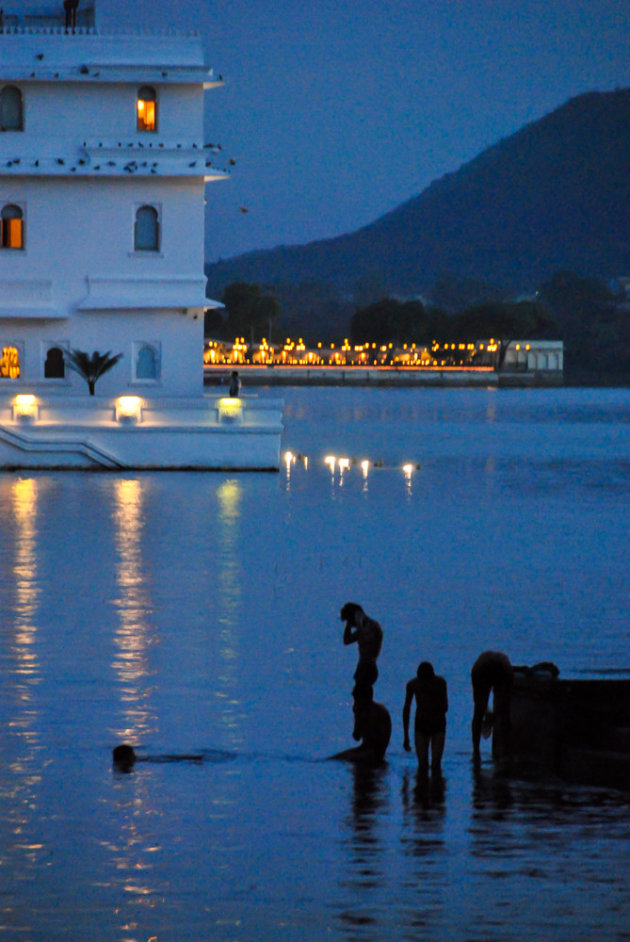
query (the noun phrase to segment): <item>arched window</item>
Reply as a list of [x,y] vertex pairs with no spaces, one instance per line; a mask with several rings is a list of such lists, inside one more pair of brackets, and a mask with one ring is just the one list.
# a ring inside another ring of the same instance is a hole
[[52,347],[48,349],[44,366],[44,378],[54,379],[65,378],[65,365],[63,351],[58,347]]
[[18,249],[22,249],[24,245],[23,211],[19,206],[12,204],[7,204],[2,209],[0,216],[0,248]]
[[0,131],[23,131],[23,110],[22,93],[18,87],[10,85],[6,85],[0,91]]
[[18,379],[20,375],[20,357],[18,348],[15,346],[8,345],[0,347],[0,378]]
[[144,131],[156,131],[157,127],[157,98],[155,89],[149,86],[144,86],[139,89],[137,99],[137,130],[141,132]]
[[135,370],[135,380],[154,380],[159,378],[159,360],[157,351],[151,344],[141,344],[136,355]]
[[138,208],[136,212],[134,230],[134,247],[136,251],[159,251],[159,219],[157,210],[152,206],[145,205]]

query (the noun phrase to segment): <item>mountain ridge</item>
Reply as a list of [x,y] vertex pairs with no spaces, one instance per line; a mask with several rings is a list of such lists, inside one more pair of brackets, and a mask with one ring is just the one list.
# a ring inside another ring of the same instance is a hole
[[352,294],[363,280],[378,284],[381,292],[408,296],[428,292],[436,280],[448,272],[458,278],[472,278],[518,292],[532,290],[558,270],[571,269],[585,275],[609,278],[630,272],[630,240],[627,229],[630,212],[630,89],[585,92],[484,150],[457,170],[440,177],[418,194],[358,230],[327,239],[255,251],[207,265],[209,295],[219,296],[226,285],[235,281],[251,281],[269,286],[314,281],[329,284],[342,294]]

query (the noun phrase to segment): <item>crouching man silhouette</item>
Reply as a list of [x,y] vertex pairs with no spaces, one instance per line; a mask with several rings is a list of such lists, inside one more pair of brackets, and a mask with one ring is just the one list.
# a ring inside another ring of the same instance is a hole
[[345,750],[330,757],[334,759],[354,762],[375,766],[383,763],[386,751],[391,737],[392,727],[390,714],[384,705],[373,700],[372,689],[369,685],[362,689],[356,687],[353,693],[354,701],[353,709],[355,722],[354,721],[353,739],[361,741],[359,746]]

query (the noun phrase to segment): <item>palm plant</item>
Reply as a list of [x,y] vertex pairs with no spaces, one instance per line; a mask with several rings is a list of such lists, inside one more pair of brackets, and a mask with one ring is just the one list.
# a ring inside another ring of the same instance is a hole
[[87,382],[90,396],[95,394],[95,385],[98,379],[112,368],[124,354],[120,353],[112,356],[111,351],[102,354],[95,350],[92,354],[70,348],[64,352],[64,357],[67,367],[82,376]]

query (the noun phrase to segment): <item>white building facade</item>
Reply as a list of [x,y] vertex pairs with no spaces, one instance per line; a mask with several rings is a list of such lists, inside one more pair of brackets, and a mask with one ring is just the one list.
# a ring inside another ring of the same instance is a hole
[[[203,396],[203,316],[205,307],[204,214],[206,184],[225,175],[214,167],[216,152],[204,139],[204,92],[220,85],[206,63],[199,35],[107,34],[99,31],[95,7],[82,2],[76,27],[66,28],[63,0],[21,0],[15,13],[6,1],[0,33],[0,393],[5,405],[0,424],[15,418],[14,396],[22,392],[35,395],[40,406],[30,435],[43,435],[41,424],[66,427],[89,425],[84,408],[79,421],[71,417],[72,400],[88,395],[84,380],[65,365],[64,350],[123,354],[118,363],[98,381],[95,425],[102,429],[104,414],[116,423],[116,396],[136,396],[157,424],[174,421],[176,404],[208,430],[212,424],[205,410],[220,424],[218,405]],[[223,462],[215,444],[208,444],[208,455],[192,463],[204,466],[274,466],[278,460],[245,455]],[[256,423],[254,403],[230,425],[232,434],[250,422],[249,452]],[[278,415],[272,420],[277,441],[272,444],[266,429],[266,451],[279,449]],[[169,466],[189,465],[186,454],[169,461]],[[165,403],[169,419],[159,418],[160,402]],[[3,456],[0,448],[0,465],[12,464],[12,456]],[[270,425],[270,411],[265,408],[263,425]]]
[[504,371],[525,372],[538,375],[551,374],[562,378],[564,367],[564,349],[562,341],[552,341],[540,340],[520,341],[514,340],[509,342],[503,364]]

